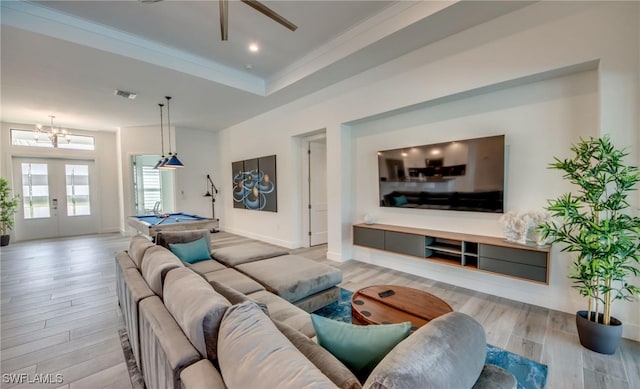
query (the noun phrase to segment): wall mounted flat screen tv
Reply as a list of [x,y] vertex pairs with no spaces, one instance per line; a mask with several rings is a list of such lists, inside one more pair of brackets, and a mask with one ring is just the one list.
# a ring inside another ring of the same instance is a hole
[[503,213],[504,181],[504,154],[505,146],[504,135],[495,136],[379,151],[378,156],[380,206],[385,207],[420,209],[431,209],[499,213]]

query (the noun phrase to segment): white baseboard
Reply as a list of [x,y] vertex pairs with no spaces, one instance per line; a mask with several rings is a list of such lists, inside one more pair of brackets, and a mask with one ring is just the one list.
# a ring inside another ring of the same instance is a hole
[[623,322],[623,335],[622,333],[623,338],[625,338],[633,340],[640,342],[640,326],[635,324],[625,322],[624,324]]

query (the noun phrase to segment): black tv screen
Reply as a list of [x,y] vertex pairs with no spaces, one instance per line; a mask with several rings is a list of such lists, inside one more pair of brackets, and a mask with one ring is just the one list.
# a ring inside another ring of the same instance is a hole
[[421,209],[433,209],[499,213],[503,213],[504,177],[504,135],[409,147],[378,152],[379,184],[380,206],[387,207]]

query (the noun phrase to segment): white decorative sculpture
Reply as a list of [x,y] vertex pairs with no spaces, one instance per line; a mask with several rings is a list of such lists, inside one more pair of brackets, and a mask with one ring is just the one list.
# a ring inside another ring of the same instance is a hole
[[521,214],[519,214],[513,211],[509,211],[502,216],[500,220],[503,224],[506,240],[526,245],[529,242],[535,242],[536,244],[541,246],[546,244],[546,239],[543,239],[541,233],[537,231],[538,226],[549,220],[550,216],[547,212],[531,211]]
[[364,215],[364,223],[367,224],[374,224],[376,220],[375,220],[374,216],[368,213]]

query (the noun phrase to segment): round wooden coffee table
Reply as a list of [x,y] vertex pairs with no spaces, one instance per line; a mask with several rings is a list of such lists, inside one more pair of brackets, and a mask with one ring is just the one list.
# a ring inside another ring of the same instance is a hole
[[387,324],[411,321],[413,331],[439,316],[454,311],[451,307],[443,300],[429,293],[417,289],[394,285],[374,285],[359,290],[352,295],[352,323],[365,325],[372,324]]

